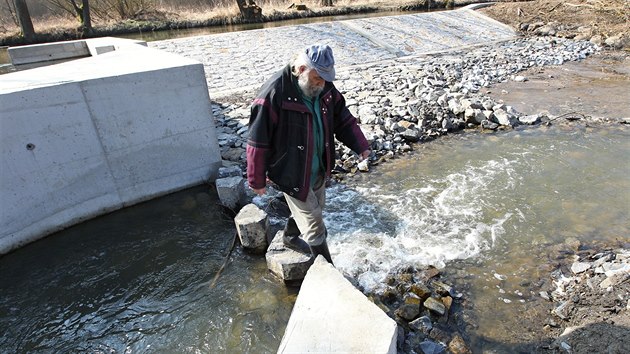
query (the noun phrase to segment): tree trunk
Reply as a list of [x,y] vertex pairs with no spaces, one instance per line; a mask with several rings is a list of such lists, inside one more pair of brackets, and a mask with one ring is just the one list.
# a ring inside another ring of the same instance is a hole
[[92,31],[91,19],[90,10],[89,0],[82,0],[82,27],[84,35],[89,35]]
[[25,0],[15,0],[15,6],[16,12],[21,30],[24,37],[27,41],[32,41],[35,37],[35,33],[30,14]]
[[81,6],[79,6],[75,0],[71,0],[70,2],[79,20],[81,27],[82,32],[84,36],[90,34],[92,30],[89,0],[81,0]]
[[330,7],[334,6],[333,5],[333,0],[321,0],[321,6]]
[[259,6],[255,4],[254,0],[236,0],[238,6],[241,14],[244,19],[248,21],[260,21],[262,17],[262,10]]

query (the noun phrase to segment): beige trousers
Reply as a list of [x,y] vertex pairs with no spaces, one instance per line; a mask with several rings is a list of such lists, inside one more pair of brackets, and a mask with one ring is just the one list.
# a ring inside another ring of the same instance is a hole
[[310,189],[306,200],[304,201],[294,198],[285,193],[284,195],[293,217],[301,233],[301,237],[311,246],[317,246],[323,243],[326,239],[326,228],[323,219],[323,211],[325,204],[325,184],[322,179],[321,183],[317,183],[314,187]]

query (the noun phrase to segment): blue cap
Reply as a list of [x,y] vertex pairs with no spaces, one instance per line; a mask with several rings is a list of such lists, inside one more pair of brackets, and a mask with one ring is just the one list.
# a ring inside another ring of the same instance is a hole
[[330,46],[326,45],[315,44],[306,48],[304,53],[308,63],[314,68],[322,79],[331,82],[335,80],[335,76],[334,59],[332,49]]

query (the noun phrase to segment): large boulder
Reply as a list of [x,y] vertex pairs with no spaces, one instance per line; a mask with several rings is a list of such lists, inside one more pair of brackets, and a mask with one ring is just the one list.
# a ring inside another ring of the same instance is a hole
[[267,231],[269,227],[269,222],[267,213],[253,204],[248,204],[241,209],[234,219],[240,241],[244,248],[257,253],[263,253],[267,248],[268,243],[267,238]]

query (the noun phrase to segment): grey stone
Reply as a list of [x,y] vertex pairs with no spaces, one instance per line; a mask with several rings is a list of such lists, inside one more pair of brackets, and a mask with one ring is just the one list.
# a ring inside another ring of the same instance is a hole
[[494,116],[499,124],[505,126],[514,126],[516,122],[516,118],[504,110],[500,109],[494,111]]
[[533,125],[539,123],[540,121],[540,116],[537,114],[535,114],[533,115],[522,116],[518,118],[518,119],[521,124],[529,125]]
[[489,118],[483,113],[483,111],[479,109],[467,108],[464,115],[467,123],[481,124],[482,121]]
[[219,168],[218,173],[218,179],[229,177],[242,177],[243,172],[239,166],[233,165],[235,166],[223,167]]
[[433,281],[431,284],[435,289],[437,293],[444,296],[448,295],[452,296],[454,292],[452,286],[449,285],[440,281]]
[[313,263],[314,260],[310,254],[304,254],[285,247],[282,241],[284,231],[280,230],[276,234],[268,248],[265,256],[268,269],[270,270],[272,274],[285,281],[303,280],[309,268]]
[[420,137],[419,132],[415,130],[409,129],[407,129],[401,133],[400,134],[401,137],[406,140],[411,142],[415,142],[419,141]]
[[460,103],[457,99],[450,99],[448,102],[448,107],[451,112],[456,115],[464,112],[466,110],[465,109]]
[[553,314],[564,320],[566,320],[569,318],[569,314],[572,309],[572,304],[571,306],[570,301],[564,301],[563,303],[558,306],[554,309],[552,311]]
[[419,315],[419,311],[420,311],[419,305],[409,304],[402,304],[395,312],[395,314],[400,317],[408,321],[412,321],[413,320]]
[[515,76],[513,80],[517,82],[524,82],[528,80],[525,76],[520,75],[516,75],[518,76]]
[[268,216],[267,213],[253,204],[248,204],[241,209],[234,219],[240,241],[244,248],[248,249],[255,252],[264,252],[267,248],[267,235],[269,224]]
[[417,331],[419,331],[427,335],[429,334],[433,327],[431,320],[428,316],[423,316],[414,320],[409,323],[409,327]]
[[446,308],[442,302],[432,297],[430,297],[426,299],[424,303],[424,307],[440,315],[444,315],[446,312]]
[[441,345],[432,341],[428,340],[426,340],[421,343],[420,344],[420,348],[423,354],[440,354],[445,353],[445,348]]
[[219,199],[221,204],[226,207],[235,210],[238,206],[239,202],[241,199],[245,191],[244,190],[243,183],[244,179],[238,175],[234,177],[230,177],[220,178],[215,181],[215,184]]

